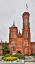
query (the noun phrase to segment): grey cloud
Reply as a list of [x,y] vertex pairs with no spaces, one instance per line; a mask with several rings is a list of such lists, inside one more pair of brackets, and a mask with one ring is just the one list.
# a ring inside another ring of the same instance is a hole
[[[22,29],[22,16],[23,12],[27,11],[26,8],[26,2],[28,5],[28,10],[30,14],[30,21],[31,33],[31,41],[35,41],[35,0],[0,0],[0,41],[2,38],[3,41],[7,41],[5,40],[9,41],[8,37],[9,39],[9,27],[12,26],[13,20],[15,20],[15,23],[17,27],[18,27],[21,32],[23,31],[21,31]],[[19,25],[19,23],[20,23],[20,24]]]

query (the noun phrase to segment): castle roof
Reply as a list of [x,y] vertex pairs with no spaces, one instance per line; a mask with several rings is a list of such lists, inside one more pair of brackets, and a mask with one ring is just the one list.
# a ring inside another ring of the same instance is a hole
[[13,21],[13,25],[9,28],[17,28],[15,25],[15,21]]
[[22,34],[21,34],[19,29],[18,37],[22,37]]
[[29,12],[24,12],[22,16],[23,17],[26,15],[30,16],[28,15],[30,15]]
[[14,20],[13,23],[12,27],[16,27],[15,24]]

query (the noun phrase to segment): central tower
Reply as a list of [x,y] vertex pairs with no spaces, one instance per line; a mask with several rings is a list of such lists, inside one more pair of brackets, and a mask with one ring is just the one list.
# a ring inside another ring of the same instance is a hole
[[30,55],[30,24],[29,20],[30,14],[28,12],[24,12],[22,16],[23,20],[23,26],[22,33],[24,41],[23,42],[23,48],[24,46],[23,50],[25,55]]

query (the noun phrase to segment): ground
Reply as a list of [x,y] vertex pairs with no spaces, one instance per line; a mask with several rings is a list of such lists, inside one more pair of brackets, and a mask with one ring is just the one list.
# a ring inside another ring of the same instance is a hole
[[[25,56],[25,62],[35,62],[35,59],[31,56]],[[3,60],[1,58],[3,57],[1,56],[0,55],[0,60]]]
[[25,58],[25,62],[35,62],[35,59],[31,56],[25,56],[26,60]]

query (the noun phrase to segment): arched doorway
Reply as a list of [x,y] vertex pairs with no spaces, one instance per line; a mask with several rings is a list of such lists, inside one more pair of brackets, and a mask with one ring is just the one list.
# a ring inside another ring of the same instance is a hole
[[20,51],[16,52],[21,54],[21,52]]

